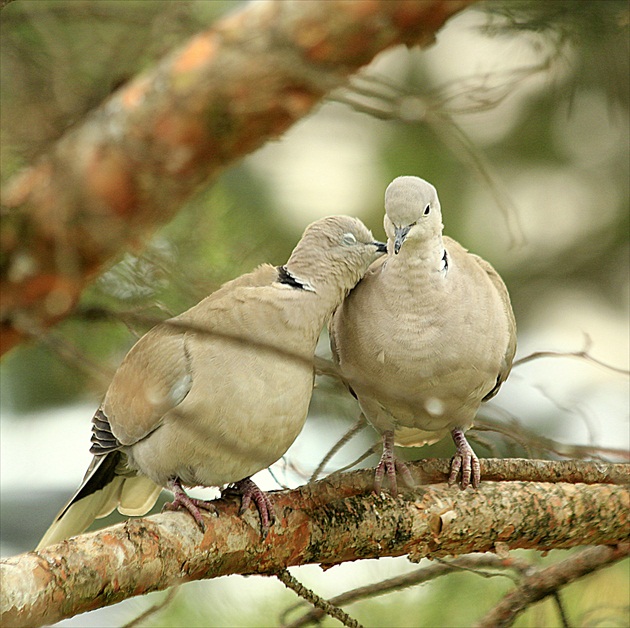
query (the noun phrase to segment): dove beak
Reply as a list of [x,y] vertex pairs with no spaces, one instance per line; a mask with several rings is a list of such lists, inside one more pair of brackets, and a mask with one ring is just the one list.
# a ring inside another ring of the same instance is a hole
[[386,253],[387,251],[387,245],[388,244],[377,241],[372,242],[372,244],[376,246],[378,254],[379,253]]
[[395,227],[394,251],[395,255],[399,253],[400,249],[410,230],[411,226],[406,226],[402,227]]

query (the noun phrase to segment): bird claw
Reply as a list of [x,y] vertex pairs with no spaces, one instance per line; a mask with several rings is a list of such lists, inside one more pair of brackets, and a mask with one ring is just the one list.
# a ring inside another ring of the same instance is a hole
[[206,526],[199,509],[216,514],[216,507],[211,501],[194,498],[189,497],[185,492],[180,481],[177,479],[170,482],[169,485],[174,494],[174,498],[172,502],[168,502],[164,504],[162,511],[174,511],[184,509],[188,511],[195,521],[202,532],[205,532]]
[[272,501],[267,494],[263,491],[248,477],[234,484],[234,487],[241,496],[241,507],[238,513],[241,515],[248,509],[253,501],[259,513],[261,521],[261,535],[263,540],[265,539],[271,526],[276,520],[275,512]]
[[381,493],[383,479],[387,473],[390,487],[390,494],[395,498],[398,494],[398,485],[396,476],[396,472],[400,473],[404,483],[411,489],[414,485],[413,479],[406,464],[396,458],[394,450],[394,435],[393,431],[388,431],[383,434],[383,452],[380,460],[375,470],[374,491],[377,495]]
[[466,439],[463,431],[455,428],[452,432],[453,439],[457,447],[457,451],[451,462],[451,471],[448,482],[449,486],[457,483],[457,477],[461,469],[461,488],[466,489],[470,484],[475,490],[479,486],[481,477],[480,464],[479,459]]

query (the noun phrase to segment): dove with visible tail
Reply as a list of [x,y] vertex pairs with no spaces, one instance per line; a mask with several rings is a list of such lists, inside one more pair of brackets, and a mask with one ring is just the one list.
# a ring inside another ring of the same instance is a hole
[[253,501],[259,510],[263,537],[274,520],[271,500],[249,477],[273,464],[286,452],[303,427],[312,393],[314,375],[313,358],[320,331],[338,305],[378,256],[385,252],[385,245],[377,242],[360,220],[345,216],[333,216],[309,225],[285,266],[264,265],[228,283],[184,313],[153,328],[134,345],[121,363],[93,420],[92,450],[95,457],[81,485],[41,540],[38,549],[84,531],[95,520],[118,508],[125,515],[143,515],[153,506],[163,486],[174,492],[174,501],[167,507],[187,509],[201,528],[205,529],[200,509],[212,509],[212,503],[190,498],[182,487],[234,485],[242,497],[242,511]]

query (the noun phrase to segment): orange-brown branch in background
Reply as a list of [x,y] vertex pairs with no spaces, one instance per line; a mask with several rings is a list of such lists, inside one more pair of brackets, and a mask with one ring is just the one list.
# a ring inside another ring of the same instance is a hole
[[427,44],[447,19],[473,0],[378,1],[354,0],[315,2],[260,0],[221,20],[210,30],[197,35],[149,71],[133,79],[65,135],[36,163],[10,180],[3,191],[4,213],[0,241],[2,261],[0,351],[5,352],[34,330],[42,330],[69,314],[87,282],[110,260],[131,243],[167,221],[200,184],[211,180],[220,170],[284,131],[313,108],[324,96],[381,51],[395,44]]

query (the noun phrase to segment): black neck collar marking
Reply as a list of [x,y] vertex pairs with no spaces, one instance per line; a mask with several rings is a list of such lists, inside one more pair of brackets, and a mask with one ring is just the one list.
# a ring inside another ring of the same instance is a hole
[[313,288],[309,282],[300,279],[294,275],[284,266],[277,266],[278,276],[278,283],[286,285],[294,289],[303,290],[314,292]]
[[445,273],[448,271],[448,257],[446,249],[445,248],[443,253],[442,260],[442,266],[441,271]]

